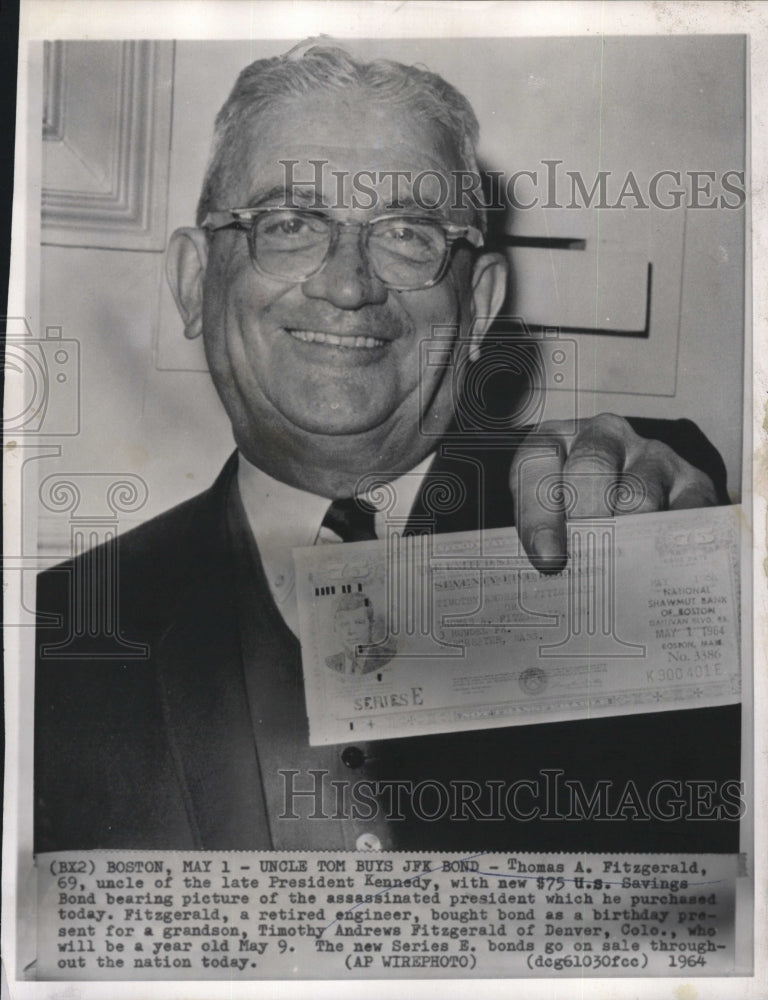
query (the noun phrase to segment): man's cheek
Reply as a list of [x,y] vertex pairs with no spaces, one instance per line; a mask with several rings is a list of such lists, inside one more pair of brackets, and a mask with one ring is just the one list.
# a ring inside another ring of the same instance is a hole
[[242,270],[233,268],[230,279],[227,283],[229,290],[229,299],[233,304],[238,315],[245,319],[251,320],[257,316],[265,321],[269,319],[270,307],[274,299],[274,295],[250,274]]

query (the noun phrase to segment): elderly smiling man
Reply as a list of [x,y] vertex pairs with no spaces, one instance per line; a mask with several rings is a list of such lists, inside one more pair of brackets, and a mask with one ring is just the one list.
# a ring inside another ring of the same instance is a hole
[[[212,489],[97,551],[42,575],[39,609],[59,616],[61,628],[41,628],[37,682],[36,849],[103,847],[332,849],[357,847],[647,849],[649,823],[517,823],[497,817],[442,824],[426,822],[391,793],[404,782],[467,779],[481,787],[480,807],[494,788],[564,767],[589,790],[597,780],[636,782],[640,790],[665,779],[731,779],[738,773],[738,712],[735,708],[507,729],[322,748],[309,747],[291,571],[291,547],[374,536],[378,514],[353,500],[360,478],[371,471],[395,484],[400,513],[414,518],[426,505],[424,484],[447,468],[462,471],[441,446],[455,427],[456,407],[448,368],[420,366],[420,344],[436,327],[452,330],[453,365],[475,357],[506,293],[505,257],[483,247],[483,216],[471,199],[441,198],[456,178],[476,171],[477,120],[465,99],[442,79],[422,69],[387,62],[359,63],[337,48],[313,46],[302,53],[255,62],[242,72],[220,115],[195,227],[173,233],[166,269],[188,337],[202,336],[212,377],[233,426],[237,449]],[[570,437],[556,424],[542,426],[534,437],[480,454],[483,483],[457,512],[436,521],[436,531],[517,524],[524,546],[540,569],[558,568],[564,560],[565,515],[542,507],[524,459],[537,448],[536,474],[633,473],[646,485],[642,509],[707,505],[724,496],[720,458],[692,425],[605,417],[584,421]],[[117,601],[122,639],[144,654],[126,661],[101,659],[87,627],[72,630],[73,615],[90,613],[73,579]],[[337,815],[314,796],[311,773],[331,780],[376,783],[390,792],[359,815]],[[732,829],[674,820],[654,827],[658,849],[734,849]],[[608,514],[603,493],[580,498],[579,514]]]

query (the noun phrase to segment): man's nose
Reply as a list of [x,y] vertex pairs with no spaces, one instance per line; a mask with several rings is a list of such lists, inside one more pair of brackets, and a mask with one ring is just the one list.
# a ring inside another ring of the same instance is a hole
[[324,299],[340,309],[357,309],[366,305],[381,304],[386,301],[388,289],[373,273],[361,244],[359,232],[349,231],[340,234],[335,247],[330,251],[323,268],[303,283],[304,294],[310,298]]

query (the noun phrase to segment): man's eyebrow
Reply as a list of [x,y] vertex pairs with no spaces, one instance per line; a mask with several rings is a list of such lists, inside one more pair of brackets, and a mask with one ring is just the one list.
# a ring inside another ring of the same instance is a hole
[[287,189],[284,185],[278,185],[264,192],[259,192],[249,200],[247,207],[255,208],[274,203],[274,207],[286,206],[291,207],[297,203],[315,206],[322,205],[323,201],[322,196],[318,189],[309,183],[305,184],[296,184]]
[[418,201],[410,195],[407,194],[400,197],[383,202],[381,206],[383,213],[402,211],[404,212],[422,215],[441,215],[438,206],[430,206]]

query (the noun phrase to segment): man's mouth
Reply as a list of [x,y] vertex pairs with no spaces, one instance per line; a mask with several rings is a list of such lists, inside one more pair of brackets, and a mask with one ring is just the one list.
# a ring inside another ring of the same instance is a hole
[[369,336],[341,336],[320,331],[287,328],[287,332],[295,339],[307,343],[316,343],[349,349],[372,349],[384,346],[387,342],[386,340]]

